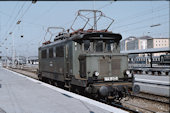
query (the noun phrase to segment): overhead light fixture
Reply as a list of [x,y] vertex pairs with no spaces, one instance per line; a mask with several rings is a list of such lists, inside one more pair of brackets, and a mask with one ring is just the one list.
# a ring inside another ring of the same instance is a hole
[[20,24],[21,23],[20,19],[16,24]]
[[160,24],[154,24],[156,25],[152,25],[149,27],[154,27],[162,25]]

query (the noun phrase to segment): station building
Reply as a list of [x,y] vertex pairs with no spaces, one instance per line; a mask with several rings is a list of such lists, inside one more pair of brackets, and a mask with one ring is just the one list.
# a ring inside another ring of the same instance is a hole
[[[169,47],[170,45],[170,39],[168,38],[158,38],[147,36],[137,37],[131,36],[121,41],[121,51],[135,50],[139,50],[151,48],[162,48]],[[163,54],[166,54],[164,53],[154,53],[153,56],[159,56]],[[147,54],[140,54],[137,56],[147,56]]]
[[[169,47],[170,46],[169,39],[170,38],[151,38],[153,39],[150,39],[147,41],[148,45],[147,49],[148,48],[162,48]],[[154,53],[153,56],[159,56],[163,54],[166,54],[164,53]]]

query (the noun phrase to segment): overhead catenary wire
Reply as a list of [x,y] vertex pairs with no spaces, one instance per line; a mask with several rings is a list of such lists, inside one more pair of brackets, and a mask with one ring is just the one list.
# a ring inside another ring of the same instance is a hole
[[[169,9],[169,5],[168,7],[161,7],[163,6],[159,7],[161,6],[157,7],[156,6],[155,11],[152,7],[152,11],[145,10],[134,15],[130,16],[120,19],[119,18],[119,23],[120,25],[123,21],[124,23],[124,19],[125,21],[129,20],[129,19],[126,19],[129,18],[131,19],[130,20],[137,18],[143,16],[147,15],[153,13],[151,14],[156,13],[163,10],[168,9]],[[110,28],[113,30],[114,28],[115,27]],[[116,22],[114,25],[117,24]],[[143,14],[143,15],[142,16],[142,14]],[[122,24],[122,26],[123,26],[123,25]]]
[[46,27],[47,29],[48,25],[39,24],[27,21],[25,21],[21,23],[32,25],[35,27],[36,25],[36,27],[40,27],[41,28],[42,27]]
[[[37,22],[38,19],[47,13],[48,13],[53,9],[56,4],[52,4],[47,10],[44,10],[46,11],[42,13],[38,16],[37,17],[37,18],[33,20],[36,20]],[[41,27],[42,27],[44,31],[45,28],[48,28],[48,25],[44,25],[31,22],[24,21],[23,23],[29,24]],[[41,39],[39,43],[42,41]],[[51,7],[52,7],[52,8],[51,9]]]
[[[154,33],[150,33],[148,34],[154,35],[158,35],[166,33],[170,33],[167,31],[165,32],[160,32]],[[148,33],[148,30],[147,32],[143,32],[144,34]],[[138,34],[139,34],[139,33],[138,32]]]
[[[135,19],[139,17],[142,17],[148,15],[152,13],[152,14],[155,13],[156,13],[163,10],[168,9],[170,8],[168,7],[164,7],[162,8],[159,7],[155,8],[157,10],[152,9],[155,10],[153,12],[151,11],[146,10],[131,16],[125,17],[126,18],[119,19],[119,23],[126,21],[129,19],[132,19],[130,20]],[[113,28],[114,27],[110,28],[113,29]],[[117,24],[116,22],[115,24]]]
[[[17,7],[19,2],[17,2],[12,11],[10,16],[9,17],[7,21],[6,26],[8,26],[9,22],[12,18]],[[4,32],[4,36],[5,38],[5,34],[7,34],[8,32],[7,30],[6,33],[5,33]],[[2,36],[2,35],[1,34],[1,36]]]
[[[42,30],[46,32],[44,36],[44,38],[45,38],[47,32],[46,29],[44,27],[42,27]],[[38,44],[40,46],[40,43],[42,42],[43,38],[41,38]],[[44,40],[45,40],[45,39]]]
[[[148,18],[141,20],[131,23],[130,23],[123,25],[119,26],[115,26],[114,30],[120,28],[125,27],[136,24],[141,24],[141,22],[151,21],[153,17],[149,18]],[[158,17],[162,16],[160,17],[168,16],[168,14],[162,14],[164,15],[159,15],[154,17],[154,19],[158,19],[156,18]]]
[[16,23],[14,23],[19,15],[25,4],[26,3],[23,3],[17,14],[11,23],[6,32],[4,36],[4,38],[8,37],[6,36],[10,34],[7,33],[12,32],[10,31],[13,25],[14,25],[15,27]]
[[[18,20],[21,20],[30,8],[32,4],[31,2],[30,4],[25,11]],[[14,26],[12,30],[11,30],[12,32],[15,28],[17,24],[15,23],[14,22]]]
[[25,11],[21,16],[19,20],[23,20],[22,19],[24,16],[28,11],[31,7],[32,5],[32,4],[31,2]]
[[[17,18],[21,12],[23,8],[24,7],[26,2],[24,3],[23,4],[19,10],[17,15],[15,17],[13,22],[8,30],[6,35],[8,35],[8,32],[14,33],[13,32],[15,29],[17,24],[15,23],[14,23],[17,19]],[[21,15],[20,19],[22,19],[29,9],[31,7],[32,3],[27,7],[27,8],[23,14]],[[13,28],[12,26],[13,24]],[[10,30],[10,28],[11,28],[11,29]]]
[[[21,14],[22,9],[23,10],[25,3],[21,6],[21,7],[17,14],[18,15],[14,18],[13,22],[17,21],[17,19],[19,16],[20,15],[21,15],[19,19],[22,19],[26,13],[27,13],[30,8],[32,4],[32,3],[26,8],[27,9],[23,11],[25,12]],[[17,24],[16,23],[12,23],[10,26],[10,28],[8,30],[6,35],[9,35],[11,32],[11,35],[14,31]],[[11,25],[14,24],[13,26]],[[10,32],[9,34],[7,33]],[[12,29],[12,27],[13,27],[13,28]],[[7,38],[6,37],[6,39],[7,39]],[[5,42],[5,41],[4,40],[4,42]],[[14,48],[14,47],[13,46],[13,48]],[[14,52],[14,54],[15,54],[15,53]]]
[[36,21],[40,19],[41,18],[43,18],[41,17],[47,14],[49,14],[50,11],[54,8],[56,7],[54,7],[57,3],[57,2],[49,6],[47,10],[44,11],[44,12],[37,16],[38,17],[33,20]]
[[[142,23],[140,22],[148,20],[146,21],[150,21],[154,19],[158,19],[156,17],[160,17],[159,18],[164,16],[168,16],[170,14],[165,14],[167,15],[159,15],[155,17],[153,17],[152,15],[152,18],[150,18],[147,20],[148,19],[144,20],[139,20],[141,21],[131,23],[129,24],[118,26],[111,29],[114,30],[112,29],[116,30],[115,29],[117,30],[118,27],[128,27],[130,25],[137,24],[138,22]],[[151,11],[148,13],[143,14],[145,15],[139,15],[135,17],[135,18],[146,15],[150,14],[150,12],[153,14],[154,13],[156,13],[166,9],[170,7],[165,7],[161,8],[163,7],[159,8],[157,6],[157,9],[155,10],[151,9],[153,10]],[[122,32],[133,31],[145,28],[149,28],[151,26],[149,25],[147,26],[143,26],[139,27],[126,30],[122,31],[121,34]],[[166,23],[167,22],[163,22],[162,24]],[[127,16],[126,19],[127,21]],[[133,17],[132,19],[134,19]],[[149,19],[150,19],[151,20],[149,20]],[[159,22],[158,21],[158,23],[159,23]]]
[[[123,32],[132,31],[133,29],[133,31],[136,30],[143,29],[144,28],[151,27],[147,25],[148,26],[142,26],[135,28],[130,29],[122,31]],[[166,23],[170,22],[170,21],[165,21],[159,24],[161,24],[161,25]]]
[[[30,3],[26,10],[24,12],[20,17],[14,27],[12,31],[13,31],[18,23],[19,25],[21,21],[22,23],[22,19],[24,16],[28,11],[32,5],[32,3]],[[23,29],[23,28],[22,27],[22,29]]]

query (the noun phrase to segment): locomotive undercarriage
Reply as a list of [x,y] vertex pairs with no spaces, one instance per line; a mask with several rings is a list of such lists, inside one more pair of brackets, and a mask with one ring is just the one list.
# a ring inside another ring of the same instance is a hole
[[103,99],[107,101],[118,101],[118,103],[121,99],[126,97],[130,95],[132,90],[132,83],[128,82],[119,82],[115,83],[113,82],[111,83],[104,83],[90,84],[87,88],[86,86],[85,92],[89,94],[89,95],[93,95],[94,97],[99,99]]
[[[122,99],[128,96],[132,93],[133,87],[132,89],[133,84],[132,82],[122,81],[117,81],[97,83],[89,84],[85,87],[83,86],[79,86],[69,83],[69,86],[68,84],[65,80],[65,82],[51,79],[49,78],[39,76],[40,80],[42,81],[58,87],[71,91],[75,93],[80,94],[86,96],[90,98],[93,98],[98,100],[102,99],[107,101],[108,102],[118,102]],[[85,82],[84,80],[83,82]]]

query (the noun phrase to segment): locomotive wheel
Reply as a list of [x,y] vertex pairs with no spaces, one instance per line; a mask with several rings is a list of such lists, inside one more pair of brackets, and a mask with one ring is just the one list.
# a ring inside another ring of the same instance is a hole
[[71,89],[70,90],[75,93],[81,95],[85,95],[84,88],[74,85],[71,85]]
[[53,81],[50,79],[48,79],[48,83],[51,85],[53,85]]
[[56,86],[57,88],[58,85],[56,81],[54,81],[54,86]]
[[42,76],[40,75],[39,74],[38,78],[41,82],[42,80]]
[[64,83],[62,82],[57,81],[57,87],[59,87],[63,89],[64,89]]
[[70,88],[71,92],[75,93],[75,89],[73,85],[71,85],[71,90]]
[[80,94],[80,90],[79,92],[78,88],[76,88],[75,91],[76,94]]
[[42,77],[42,81],[41,79],[42,82],[46,82],[46,78]]

